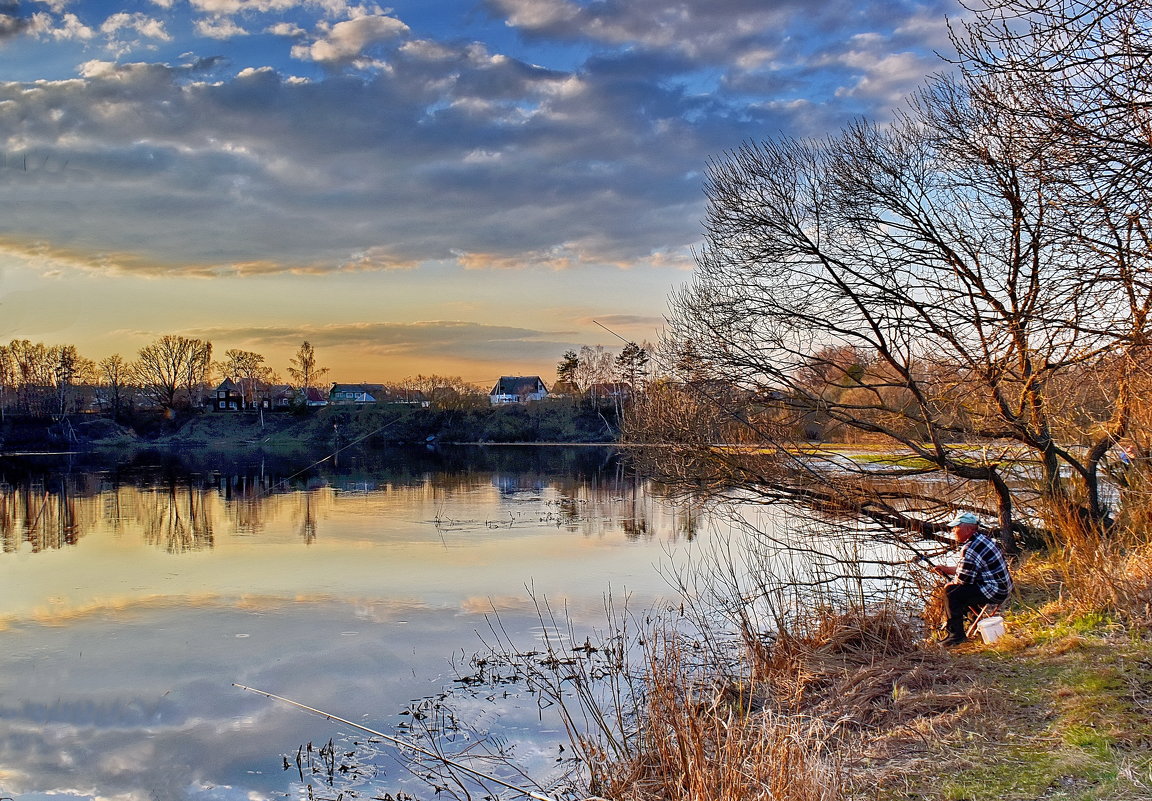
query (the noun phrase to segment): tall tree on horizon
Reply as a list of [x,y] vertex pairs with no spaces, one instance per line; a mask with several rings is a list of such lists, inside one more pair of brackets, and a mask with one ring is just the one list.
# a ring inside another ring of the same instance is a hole
[[165,335],[140,350],[134,366],[134,377],[145,393],[166,410],[175,410],[181,401],[189,405],[195,404],[198,389],[207,378],[211,365],[212,344],[206,341],[174,335]]
[[316,387],[316,382],[329,373],[329,368],[318,368],[314,348],[308,341],[304,341],[299,348],[295,356],[291,357],[291,364],[288,368],[288,373],[299,385],[302,390]]

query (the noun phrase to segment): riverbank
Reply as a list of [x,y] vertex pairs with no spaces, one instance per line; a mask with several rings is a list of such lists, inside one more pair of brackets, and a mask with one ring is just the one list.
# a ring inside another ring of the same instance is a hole
[[415,408],[402,405],[342,406],[259,413],[189,412],[173,416],[139,415],[119,421],[91,414],[54,418],[9,416],[0,423],[0,452],[44,451],[151,446],[196,447],[258,447],[272,450],[301,448],[329,450],[364,444],[370,446],[429,442],[484,443],[600,443],[617,441],[620,423],[613,409],[597,407],[581,401],[559,400],[528,405],[513,404],[465,409]]
[[[646,695],[635,749],[624,758],[592,760],[593,790],[614,801],[757,799],[776,801],[831,801],[835,800],[1012,801],[1132,801],[1152,797],[1152,639],[1149,612],[1152,589],[1145,548],[1125,554],[1116,548],[1110,568],[1070,553],[1033,557],[1018,569],[1017,594],[1006,612],[1007,634],[992,646],[976,641],[949,651],[926,638],[922,623],[891,608],[818,610],[788,619],[778,633],[767,639],[745,630],[738,670],[710,655],[711,669],[697,670],[701,638],[665,635],[647,652]],[[1104,594],[1087,584],[1112,585]]]

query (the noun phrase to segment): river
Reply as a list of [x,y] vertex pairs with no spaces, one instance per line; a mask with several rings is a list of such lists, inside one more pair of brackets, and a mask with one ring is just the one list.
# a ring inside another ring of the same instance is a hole
[[[597,637],[604,627],[606,599],[640,612],[678,602],[665,577],[668,567],[708,538],[709,524],[697,508],[665,502],[611,450],[587,447],[464,447],[381,451],[314,462],[311,457],[146,453],[114,465],[65,456],[0,461],[0,796],[17,799],[241,799],[371,797],[403,792],[430,798],[435,793],[375,745],[370,759],[356,749],[356,731],[234,687],[234,683],[260,688],[395,735],[412,725],[414,706],[454,687],[452,715],[460,737],[484,738],[504,747],[545,786],[564,763],[566,737],[553,715],[519,692],[458,693],[498,627],[519,643],[539,642],[543,631],[536,606],[545,601],[572,625],[574,642]],[[306,753],[332,739],[339,750],[336,781],[307,770],[328,758]]]

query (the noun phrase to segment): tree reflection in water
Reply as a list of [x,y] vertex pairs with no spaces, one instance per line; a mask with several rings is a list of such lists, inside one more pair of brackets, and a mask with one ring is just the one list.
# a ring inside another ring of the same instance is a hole
[[[233,537],[260,537],[267,532],[271,520],[291,519],[301,541],[311,545],[322,535],[322,522],[337,504],[357,498],[408,508],[433,503],[434,509],[426,521],[445,531],[481,530],[489,523],[502,528],[544,523],[587,536],[602,536],[610,523],[619,526],[631,541],[654,537],[651,508],[660,489],[631,470],[619,453],[608,448],[475,447],[463,448],[389,450],[342,456],[342,465],[296,459],[195,454],[137,456],[135,461],[85,470],[48,461],[0,463],[0,540],[5,553],[26,549],[34,553],[75,545],[83,536],[97,529],[114,533],[140,531],[146,543],[175,554],[213,548],[222,531]],[[479,497],[492,490],[499,496],[498,503],[537,503],[543,508],[535,513],[518,511],[489,519],[446,516],[450,498]],[[673,536],[693,539],[701,512],[689,501],[679,503]]]
[[[515,636],[534,643],[541,632],[532,596],[557,599],[580,630],[579,644],[601,624],[605,600],[623,591],[638,610],[662,602],[671,587],[653,565],[696,552],[683,547],[703,518],[692,505],[666,506],[652,482],[636,477],[626,458],[608,448],[504,447],[343,453],[339,469],[315,455],[278,459],[228,455],[143,453],[123,464],[0,460],[0,569],[4,616],[0,616],[0,695],[10,699],[0,725],[0,795],[37,792],[61,795],[82,784],[101,788],[101,797],[148,798],[157,775],[173,786],[164,798],[225,798],[198,788],[236,787],[229,799],[284,797],[279,752],[308,740],[328,726],[236,697],[232,681],[258,686],[340,713],[369,711],[373,727],[397,724],[399,705],[454,681],[449,655],[482,647],[476,637],[492,613]],[[488,719],[478,701],[476,722],[541,760],[529,768],[543,775],[551,766],[552,723],[541,723],[537,698],[525,698]],[[498,530],[487,529],[485,520],[502,520]]]

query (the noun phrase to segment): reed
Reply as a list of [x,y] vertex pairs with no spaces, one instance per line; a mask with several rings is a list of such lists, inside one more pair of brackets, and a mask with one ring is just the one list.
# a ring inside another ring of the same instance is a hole
[[[584,738],[579,744],[590,775],[588,792],[617,801],[828,801],[847,797],[871,781],[871,759],[887,757],[908,745],[951,729],[985,704],[987,693],[954,669],[953,656],[942,649],[924,647],[923,626],[891,605],[849,608],[817,607],[782,620],[775,633],[751,632],[706,638],[663,620],[643,636],[643,681],[635,715],[625,717],[632,726],[613,741],[628,743],[623,754]],[[719,643],[728,643],[724,653],[715,652]]]
[[591,789],[615,801],[653,801],[672,798],[685,801],[829,801],[842,797],[842,771],[835,754],[828,749],[821,726],[815,718],[778,712],[764,707],[761,690],[755,684],[739,687],[714,682],[686,657],[691,653],[680,635],[665,629],[649,639],[646,651],[645,698],[629,757],[621,759],[602,758],[590,761]]
[[1057,509],[1049,512],[1060,538],[1050,544],[1048,553],[1023,565],[1021,573],[1026,582],[1043,588],[1055,599],[1047,603],[1049,611],[1067,615],[1097,614],[1112,618],[1125,625],[1142,628],[1152,625],[1152,544],[1149,540],[1147,527],[1152,521],[1152,494],[1143,485],[1148,482],[1141,478],[1139,486],[1129,486],[1123,496],[1123,503],[1113,525],[1087,524],[1074,514]]

